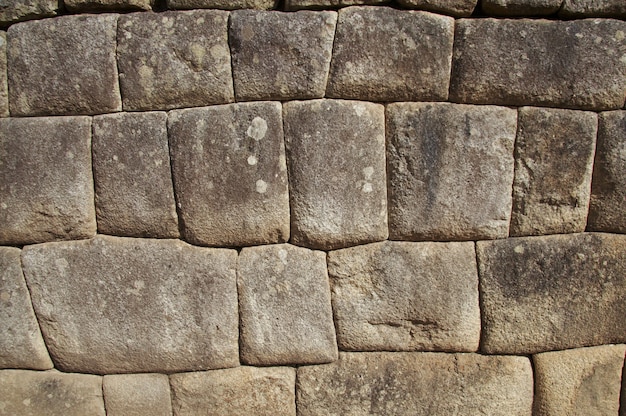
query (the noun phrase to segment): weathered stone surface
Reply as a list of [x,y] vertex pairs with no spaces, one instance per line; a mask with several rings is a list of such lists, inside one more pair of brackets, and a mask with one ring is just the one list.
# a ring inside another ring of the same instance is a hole
[[88,12],[111,11],[122,11],[145,10],[151,10],[152,6],[153,0],[63,0],[66,8],[71,12]]
[[232,102],[234,98],[227,27],[228,12],[216,10],[197,10],[193,11],[174,11],[159,13],[138,13],[120,16],[118,27],[118,58],[124,110],[153,110],[200,106]]
[[232,12],[229,29],[235,94],[237,100],[276,100],[322,98],[325,92],[332,51],[337,16],[336,12],[321,12],[303,11],[295,13],[271,12],[243,10]]
[[418,9],[451,15],[457,17],[469,17],[472,13],[477,4],[477,0],[397,0],[397,3],[404,7]]
[[477,242],[482,314],[482,350],[488,353],[525,354],[603,344],[618,343],[626,341],[626,258],[626,236],[620,235],[590,233],[539,237],[513,238],[490,242]]
[[339,361],[332,364],[299,368],[297,380],[297,403],[299,416],[322,415],[400,415],[433,416],[458,414],[467,415],[485,414],[492,415],[530,415],[533,397],[533,375],[529,359],[525,357],[492,357],[473,354],[415,353],[341,353]]
[[624,364],[626,345],[607,345],[603,346],[542,353],[533,356],[536,384],[535,390],[534,415],[541,416],[599,415],[618,415],[619,408],[622,368]]
[[626,233],[626,111],[604,112],[599,115],[598,136],[594,166],[588,223],[589,230]]
[[360,7],[356,6],[339,10],[337,28],[326,95],[333,98],[342,98],[375,101],[412,101],[445,100],[448,96],[454,29],[454,18],[424,12],[395,10],[381,7]]
[[281,109],[280,103],[263,102],[236,104],[203,108],[171,111],[168,119],[174,181],[184,238],[194,244],[222,246],[240,246],[286,242],[289,238],[289,201]]
[[285,10],[291,11],[305,9],[319,9],[336,8],[357,5],[373,5],[386,3],[390,0],[285,0]]
[[231,369],[181,374],[175,374],[170,377],[172,388],[172,396],[174,411],[177,416],[204,415],[225,416],[238,415],[273,416],[295,416],[295,370],[291,368],[267,368],[240,367]]
[[388,235],[385,157],[384,107],[377,104],[337,100],[314,100],[302,102],[288,102],[283,107],[285,130],[285,140],[288,159],[291,211],[292,243],[318,249],[334,249],[386,239]]
[[391,239],[412,240],[460,240],[500,238],[508,235],[511,204],[511,189],[514,173],[513,150],[516,128],[517,115],[514,110],[491,106],[472,106],[444,103],[398,103],[387,106],[387,118],[389,193],[389,230]]
[[163,112],[147,112],[145,113],[122,113],[93,117],[93,141],[92,145],[96,210],[98,228],[101,233],[125,236],[178,238],[178,223],[172,182],[167,132],[167,114]]
[[245,248],[240,253],[238,265],[238,285],[241,329],[240,334],[241,358],[242,362],[253,365],[288,365],[326,363],[337,359],[337,348],[333,319],[325,253],[285,244]]
[[69,16],[15,24],[8,29],[8,75],[10,111],[13,116],[94,114],[121,111],[121,106],[116,58],[116,29],[117,15],[96,15]]
[[626,88],[626,68],[622,61],[626,53],[626,43],[622,40],[626,29],[626,22],[608,19],[565,21],[531,20],[525,19],[468,19],[456,21],[456,26],[450,95],[452,101],[478,104],[531,105],[596,110],[615,109],[623,107]]
[[106,375],[103,379],[103,391],[107,414],[107,416],[172,416],[172,409],[170,397],[170,387],[168,376],[163,374],[133,374],[131,375]]
[[53,16],[58,13],[59,5],[59,0],[4,0],[0,2],[0,26],[4,27],[10,24],[21,21]]
[[195,9],[199,8],[216,9],[236,10],[237,9],[259,9],[263,10],[272,9],[277,6],[278,0],[167,0],[168,9]]
[[564,0],[563,5],[559,13],[560,16],[569,18],[576,17],[596,16],[601,17],[626,17],[626,3],[622,0]]
[[556,13],[561,6],[563,0],[482,0],[481,5],[483,12],[489,15],[502,16],[535,16],[550,15]]
[[5,117],[9,116],[8,92],[7,73],[7,61],[6,48],[7,50],[6,32],[0,31],[0,117]]
[[407,351],[416,350],[439,351],[476,351],[479,345],[480,331],[480,315],[478,299],[478,281],[473,242],[433,243],[381,242],[335,251],[328,253],[328,269],[331,280],[332,302],[339,346],[342,350],[359,351]]
[[58,240],[87,238],[95,235],[96,227],[90,146],[91,120],[87,117],[58,117],[54,118],[0,118],[0,205],[0,244],[18,245]]
[[598,123],[596,113],[569,110],[526,107],[519,109],[518,124],[518,131],[515,144],[515,177],[513,187],[513,207],[511,218],[510,234],[514,236],[551,234],[580,232],[585,231],[590,194],[592,170]]
[[97,374],[139,372],[174,372],[238,366],[238,317],[235,266],[237,253],[233,250],[198,248],[179,241],[98,236],[89,241],[50,243],[25,247],[22,256],[26,280],[31,290],[33,305],[40,322],[43,334],[56,367],[64,371],[88,372]]

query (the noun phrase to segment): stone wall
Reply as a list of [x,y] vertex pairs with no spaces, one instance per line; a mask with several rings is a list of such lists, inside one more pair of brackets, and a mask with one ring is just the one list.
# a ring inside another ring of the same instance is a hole
[[626,383],[622,382],[626,341],[626,7],[624,0],[444,0],[284,0],[166,0],[12,0],[0,6],[0,154],[0,415],[527,415],[626,415]]

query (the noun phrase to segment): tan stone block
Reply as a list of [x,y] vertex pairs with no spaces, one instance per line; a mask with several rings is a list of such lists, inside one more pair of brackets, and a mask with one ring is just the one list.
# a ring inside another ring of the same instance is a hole
[[65,7],[72,13],[96,12],[109,11],[123,11],[146,10],[151,10],[154,0],[63,0]]
[[103,379],[103,391],[106,408],[107,416],[172,416],[172,409],[170,395],[170,386],[168,376],[163,374],[128,374],[124,375],[106,375]]
[[397,3],[406,8],[424,10],[432,12],[450,15],[456,17],[469,17],[473,12],[477,4],[477,0],[397,0]]
[[538,16],[551,15],[559,11],[563,0],[482,0],[481,5],[483,12],[489,15],[498,16]]
[[58,13],[59,5],[59,0],[12,0],[0,2],[0,26],[6,26],[21,21],[53,16]]
[[564,0],[561,8],[559,14],[560,17],[570,18],[593,17],[609,17],[622,18],[626,17],[626,3],[622,0]]
[[390,0],[285,0],[285,10],[289,11],[307,9],[319,10],[320,9],[337,8],[356,5],[374,5],[388,3]]
[[203,8],[208,9],[223,9],[227,10],[246,9],[255,9],[266,10],[275,8],[278,4],[278,0],[167,0],[167,6],[171,9],[199,9]]

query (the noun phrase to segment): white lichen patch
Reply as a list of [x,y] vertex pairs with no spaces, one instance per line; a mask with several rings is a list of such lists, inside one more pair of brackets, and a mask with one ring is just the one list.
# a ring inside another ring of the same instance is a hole
[[253,166],[257,164],[258,160],[257,159],[254,155],[252,155],[248,157],[247,160],[248,165],[249,165]]
[[267,122],[263,118],[259,117],[255,117],[252,121],[251,125],[248,128],[246,132],[247,135],[257,141],[259,141],[264,138],[266,134],[268,129]]
[[267,191],[268,185],[266,182],[260,179],[256,181],[256,192],[263,194],[264,193]]

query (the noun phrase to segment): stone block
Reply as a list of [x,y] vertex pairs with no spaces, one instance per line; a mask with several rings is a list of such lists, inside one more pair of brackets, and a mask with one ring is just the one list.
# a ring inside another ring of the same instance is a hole
[[177,238],[179,234],[171,173],[167,131],[167,114],[163,112],[147,112],[143,113],[121,113],[93,117],[93,141],[92,146],[96,212],[99,232],[121,236]]
[[477,0],[396,0],[401,6],[412,9],[417,9],[454,16],[455,17],[469,17],[473,12],[477,4]]
[[10,111],[13,116],[97,114],[120,111],[122,107],[119,89],[116,56],[116,31],[117,15],[95,15],[65,16],[57,18],[26,22],[13,25],[8,30],[8,74]]
[[238,367],[231,369],[181,374],[175,374],[170,377],[174,411],[177,416],[204,415],[222,416],[239,415],[272,416],[295,416],[295,369],[282,367],[267,368]]
[[219,246],[240,246],[286,242],[289,238],[289,201],[287,175],[283,137],[283,126],[280,102],[257,102],[172,111],[168,117],[173,174],[179,212],[183,226],[182,232],[185,239],[195,244]]
[[151,10],[154,0],[63,0],[65,6],[67,10],[73,13],[95,12],[110,11],[123,11],[146,10]]
[[100,374],[142,372],[164,372],[191,371],[238,366],[238,313],[235,268],[237,254],[235,250],[198,248],[176,240],[142,239],[98,236],[91,240],[35,245],[24,248],[22,257],[25,275],[43,334],[56,367],[62,370]]
[[118,27],[118,46],[117,53],[120,71],[120,81],[124,110],[130,111],[141,110],[158,110],[185,107],[191,107],[232,102],[234,98],[230,55],[227,30],[228,12],[216,10],[197,10],[193,11],[172,11],[160,13],[137,13],[120,16]]
[[167,0],[167,5],[169,9],[223,9],[227,10],[246,9],[255,9],[266,10],[275,8],[278,4],[278,0]]
[[172,409],[170,397],[170,386],[168,376],[163,374],[125,374],[123,375],[107,375],[103,377],[103,392],[107,416],[172,416]]
[[87,238],[95,235],[96,227],[90,145],[91,119],[87,117],[57,117],[53,118],[0,118],[0,214],[0,244],[19,245],[50,241]]
[[59,0],[12,0],[0,2],[0,27],[4,27],[16,22],[53,16],[58,13],[59,5]]
[[298,368],[296,397],[299,416],[324,415],[379,415],[383,416],[406,415],[424,416],[471,415],[483,414],[509,416],[530,416],[533,398],[533,375],[529,359],[525,357],[483,356],[475,354],[413,353],[341,353],[339,361],[326,365],[302,367]]
[[337,100],[314,100],[286,103],[283,107],[291,205],[291,231],[292,243],[318,249],[334,249],[386,239],[388,235],[385,155],[384,106],[372,103]]
[[560,8],[563,0],[482,0],[481,4],[482,10],[486,15],[501,16],[545,16],[555,14]]
[[515,144],[515,177],[513,187],[513,208],[511,216],[510,234],[514,236],[575,233],[585,231],[591,188],[591,180],[598,123],[596,113],[570,110],[525,107],[519,109],[518,122],[518,131]]
[[389,226],[390,238],[402,240],[468,240],[502,238],[508,235],[511,206],[511,190],[514,174],[513,150],[516,130],[517,114],[515,110],[493,106],[472,106],[444,103],[399,103],[387,105],[387,158],[389,181]]
[[622,18],[626,17],[626,3],[622,0],[564,0],[563,5],[559,12],[559,17],[571,18],[592,17],[611,17]]
[[626,51],[626,42],[622,41],[626,28],[626,22],[608,19],[563,21],[518,19],[467,19],[457,21],[456,25],[450,94],[450,101],[467,103],[518,106],[530,105],[591,110],[617,109],[623,107],[626,88],[626,70],[622,61]]
[[405,11],[381,7],[363,7],[355,6],[339,10],[338,20],[326,96],[333,98],[341,98],[374,101],[432,101],[446,100],[448,96],[454,29],[454,18],[418,11]]
[[306,9],[311,9],[315,10],[333,8],[337,8],[358,5],[374,5],[388,3],[390,0],[285,0],[285,10],[290,11]]
[[6,52],[7,46],[6,32],[0,31],[0,117],[9,117],[8,91],[7,74],[7,56]]
[[482,350],[487,353],[502,354],[526,354],[604,344],[626,342],[626,259],[626,236],[595,233],[536,237],[524,237],[488,242],[477,242],[477,250],[481,296],[482,328]]
[[271,12],[243,10],[232,12],[229,27],[235,95],[238,100],[278,100],[322,98],[325,92],[332,51],[337,16],[336,12],[323,12],[303,11],[295,13]]
[[328,254],[328,270],[330,277],[333,309],[339,347],[343,350],[356,351],[476,351],[479,345],[480,331],[480,316],[478,294],[478,282],[474,246],[472,242],[432,243],[381,242],[334,251]]

